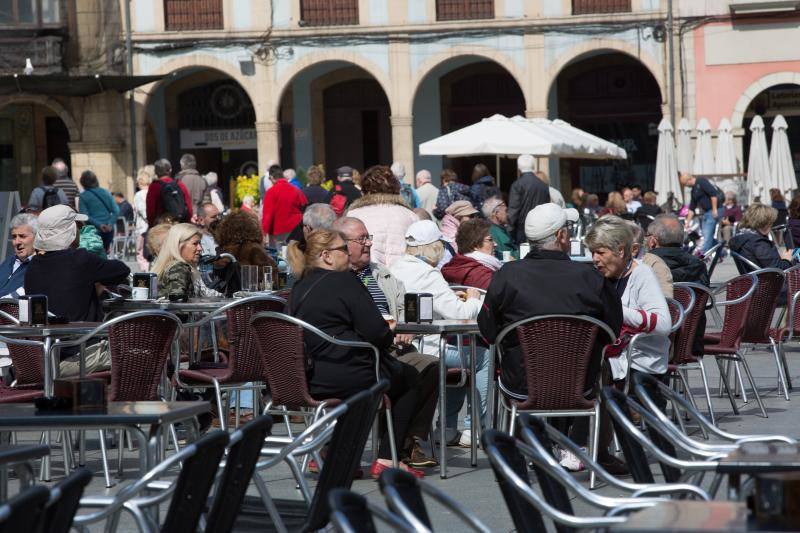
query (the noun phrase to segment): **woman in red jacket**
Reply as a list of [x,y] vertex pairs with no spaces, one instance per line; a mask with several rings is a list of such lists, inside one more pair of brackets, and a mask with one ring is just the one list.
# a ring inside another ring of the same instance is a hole
[[495,249],[495,244],[491,235],[491,223],[482,219],[471,219],[461,223],[456,236],[456,242],[459,252],[454,258],[441,269],[443,277],[451,284],[464,285],[483,289],[487,289],[494,273],[503,265],[494,255]]

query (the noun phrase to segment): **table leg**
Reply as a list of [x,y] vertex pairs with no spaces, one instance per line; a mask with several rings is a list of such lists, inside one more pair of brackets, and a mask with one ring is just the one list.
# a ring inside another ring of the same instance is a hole
[[493,344],[486,355],[490,358],[487,363],[488,373],[487,397],[486,400],[487,408],[486,410],[488,419],[487,421],[487,425],[492,428],[497,428],[497,416],[495,402],[495,357],[496,349]]
[[52,346],[52,337],[46,335],[43,339],[44,363],[44,388],[45,396],[53,396],[53,383],[54,379],[52,371],[52,356],[51,352]]
[[470,335],[470,358],[469,365],[471,377],[470,382],[471,406],[471,467],[477,467],[477,444],[481,430],[480,409],[480,401],[477,389],[476,368],[476,343],[477,337],[474,335]]
[[8,470],[6,465],[0,465],[0,502],[4,502],[8,500]]
[[728,501],[739,501],[739,496],[740,474],[730,474],[728,481]]
[[447,477],[446,438],[446,377],[447,373],[446,356],[446,349],[447,347],[445,335],[441,335],[439,343],[439,413],[440,435],[440,475],[443,480]]
[[[150,441],[143,431],[137,426],[129,426],[131,427],[120,428],[122,429],[130,431],[136,439],[139,450],[139,465],[140,475],[144,476],[155,463],[155,457],[151,455]],[[123,437],[118,444],[119,447],[123,446],[124,440],[124,432]],[[153,460],[151,463],[151,456]]]

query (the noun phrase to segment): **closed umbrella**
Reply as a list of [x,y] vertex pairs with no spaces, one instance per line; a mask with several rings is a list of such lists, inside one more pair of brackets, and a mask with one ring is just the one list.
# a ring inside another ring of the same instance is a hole
[[[727,118],[723,118],[719,123],[715,161],[715,170],[718,175],[738,173],[739,169],[734,142],[731,123]],[[724,178],[724,176],[718,184],[723,191],[731,191],[738,192],[738,187],[734,178]]]
[[668,201],[671,195],[678,197],[681,193],[681,188],[678,179],[678,174],[675,145],[673,135],[673,126],[667,118],[663,118],[658,127],[659,134],[657,152],[654,189],[658,196],[658,203],[662,204]]
[[679,173],[692,173],[693,153],[691,139],[691,133],[692,129],[691,124],[688,119],[682,118],[679,122],[677,132],[677,168]]
[[787,133],[788,125],[785,119],[782,115],[777,115],[772,122],[773,133],[769,159],[772,181],[770,182],[784,194],[791,196],[791,191],[796,190],[798,187],[790,148]]
[[703,118],[697,123],[697,139],[692,168],[692,173],[696,175],[710,175],[714,173],[715,169],[710,125],[707,119]]
[[748,197],[749,203],[753,203],[756,197],[760,196],[762,201],[768,201],[767,195],[769,187],[770,177],[770,172],[769,159],[764,129],[764,122],[760,115],[756,115],[753,119],[750,126],[751,138],[747,173],[747,177],[749,192]]

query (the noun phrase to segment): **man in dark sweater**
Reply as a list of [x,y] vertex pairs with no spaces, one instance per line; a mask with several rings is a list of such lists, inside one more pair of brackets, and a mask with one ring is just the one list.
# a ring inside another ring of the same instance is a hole
[[[48,296],[48,310],[54,314],[65,317],[71,321],[101,321],[103,317],[97,290],[98,285],[120,284],[126,280],[130,270],[122,261],[106,260],[77,247],[78,232],[76,221],[84,221],[88,218],[64,205],[57,205],[43,211],[39,216],[37,233],[34,242],[35,253],[25,274],[24,286],[26,295],[41,294]],[[109,366],[108,352],[104,342],[87,348],[86,359],[86,372],[92,372]],[[61,362],[61,375],[75,375],[78,369],[76,360],[71,357]]]
[[526,218],[529,212],[537,206],[546,203],[550,203],[550,188],[534,174],[534,159],[532,155],[525,154],[518,157],[517,162],[519,177],[512,185],[510,190],[507,217],[512,229],[512,236],[517,244],[526,242],[525,230]]

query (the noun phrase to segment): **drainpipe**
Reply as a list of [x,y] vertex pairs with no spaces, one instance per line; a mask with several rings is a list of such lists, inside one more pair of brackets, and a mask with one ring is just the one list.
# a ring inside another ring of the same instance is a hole
[[673,15],[673,0],[668,0],[667,30],[668,40],[668,73],[670,120],[674,128],[676,125],[675,121],[676,117],[675,92],[674,65],[674,56],[673,33],[674,24]]
[[[137,172],[137,161],[138,157],[137,150],[136,106],[134,95],[134,91],[133,89],[129,91],[130,138],[131,142],[130,150],[131,156],[131,176],[135,181]],[[131,0],[124,0],[124,9],[126,40],[127,70],[129,76],[133,76],[132,36],[130,4]]]

